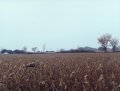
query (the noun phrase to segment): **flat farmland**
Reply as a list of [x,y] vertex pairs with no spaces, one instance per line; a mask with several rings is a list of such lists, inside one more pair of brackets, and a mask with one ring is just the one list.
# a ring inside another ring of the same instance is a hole
[[22,55],[0,55],[0,91],[120,91],[120,53],[81,53],[67,54],[69,53],[64,54],[60,53],[62,54],[32,54],[26,55],[28,54]]

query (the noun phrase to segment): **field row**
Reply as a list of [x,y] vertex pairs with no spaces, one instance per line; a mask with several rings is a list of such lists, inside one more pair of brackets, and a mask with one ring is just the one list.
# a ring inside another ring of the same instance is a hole
[[89,53],[85,54],[56,54],[36,55],[0,55],[0,91],[120,91],[120,54],[118,53]]

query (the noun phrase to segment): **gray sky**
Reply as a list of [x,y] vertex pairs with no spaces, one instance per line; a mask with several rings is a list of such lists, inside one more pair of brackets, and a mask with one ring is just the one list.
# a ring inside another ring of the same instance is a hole
[[47,45],[46,46],[47,50],[55,50],[63,48],[68,49],[72,48],[76,48],[79,46],[85,46],[98,47],[97,38],[103,34],[105,33],[109,33],[113,35],[114,37],[118,37],[120,40],[120,0],[0,0],[0,48],[16,49],[17,48],[21,49],[23,46],[27,46],[30,50],[31,47],[37,46],[41,51],[43,43]]

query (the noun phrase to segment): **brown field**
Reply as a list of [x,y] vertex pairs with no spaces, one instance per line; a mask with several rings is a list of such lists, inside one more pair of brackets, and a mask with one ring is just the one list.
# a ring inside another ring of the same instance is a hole
[[0,91],[120,91],[120,53],[88,53],[84,54],[82,53],[76,54],[78,53],[74,54],[55,54],[27,55],[0,55]]

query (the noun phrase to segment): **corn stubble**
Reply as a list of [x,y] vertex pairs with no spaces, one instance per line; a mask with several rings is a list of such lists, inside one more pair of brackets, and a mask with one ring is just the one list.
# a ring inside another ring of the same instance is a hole
[[116,53],[102,53],[91,54],[87,53],[88,54],[56,54],[36,55],[0,55],[0,91],[120,91],[120,54]]

